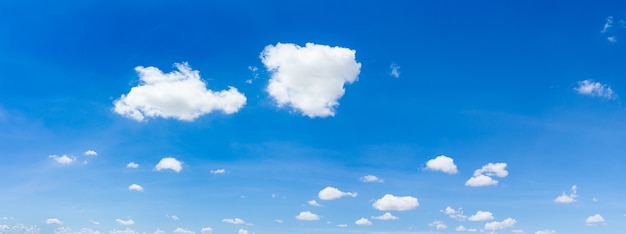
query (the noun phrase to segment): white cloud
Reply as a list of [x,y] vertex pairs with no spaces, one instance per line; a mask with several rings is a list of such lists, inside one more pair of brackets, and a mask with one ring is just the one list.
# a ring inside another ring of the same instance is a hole
[[284,220],[280,219],[275,219],[275,222],[278,223],[284,223]]
[[128,220],[116,219],[115,221],[119,224],[125,226],[129,226],[134,224],[135,223],[134,220],[133,220],[129,218]]
[[139,192],[144,191],[143,187],[137,184],[132,184],[127,188],[130,190],[139,191],[141,191]]
[[109,234],[139,234],[139,232],[137,232],[129,228],[127,228],[123,230],[119,230],[115,229],[109,232]]
[[477,211],[477,213],[473,215],[468,218],[469,221],[484,221],[493,220],[494,218],[492,213],[487,211]]
[[390,70],[390,75],[396,78],[399,78],[400,76],[400,70],[399,72],[400,66],[397,65],[393,63],[390,65],[391,72]]
[[316,200],[311,200],[307,202],[309,205],[318,207],[322,207],[324,205],[319,204]]
[[554,230],[550,230],[546,229],[547,230],[543,230],[535,232],[535,234],[554,234],[558,233]]
[[299,215],[295,216],[296,219],[301,220],[310,221],[319,220],[319,216],[316,214],[312,213],[309,211],[303,211],[305,212],[300,212]]
[[179,227],[174,230],[174,233],[177,234],[195,234],[195,232],[187,229],[184,229]]
[[361,64],[354,59],[356,51],[340,47],[333,47],[311,43],[306,43],[304,47],[289,43],[278,43],[274,45],[267,45],[260,56],[263,63],[272,75],[266,90],[275,101],[279,107],[287,105],[311,118],[334,116],[335,108],[339,105],[338,101],[345,93],[344,85],[355,82],[360,72]]
[[589,226],[594,226],[598,224],[605,224],[605,221],[603,217],[599,214],[594,214],[596,215],[590,216],[585,220],[585,223]]
[[366,226],[371,226],[372,224],[372,222],[365,218],[361,218],[355,221],[356,226],[357,225]]
[[601,33],[606,33],[613,25],[613,18],[612,16],[608,16],[606,19],[604,26],[603,24],[603,30],[602,28]]
[[201,229],[201,234],[212,234],[213,230],[211,227],[205,227]]
[[127,168],[131,168],[135,169],[140,167],[140,165],[136,163],[132,162],[129,162],[126,166]]
[[588,80],[578,81],[578,86],[573,89],[579,93],[579,94],[584,95],[595,97],[600,97],[609,99],[613,99],[617,98],[617,96],[611,88],[610,86],[597,82],[592,81],[594,80],[586,79]]
[[89,156],[96,156],[99,154],[95,151],[91,150],[86,150],[88,151],[84,152],[84,155]]
[[389,212],[386,212],[386,213],[380,216],[374,216],[370,217],[373,219],[382,220],[395,220],[399,219],[398,217],[394,216]]
[[554,199],[554,202],[559,203],[571,203],[575,202],[578,195],[576,194],[577,190],[577,186],[575,185],[574,184],[571,188],[571,192],[570,194],[566,194],[564,191],[561,195]]
[[114,111],[121,115],[141,122],[146,117],[153,117],[172,118],[185,121],[192,121],[201,116],[216,111],[221,111],[227,114],[231,114],[236,112],[246,104],[246,97],[235,88],[230,86],[228,90],[214,91],[206,88],[206,84],[200,77],[199,71],[194,70],[186,63],[179,64],[175,63],[176,70],[169,73],[164,73],[156,67],[146,67],[138,66],[135,69],[139,76],[140,80],[139,85],[132,88],[128,94],[122,96],[114,102]]
[[39,227],[35,226],[26,226],[22,224],[17,224],[11,227],[10,227],[7,225],[0,225],[0,231],[9,231],[6,233],[11,233],[30,234],[38,234],[41,232],[40,231]]
[[464,221],[467,217],[467,216],[463,214],[462,208],[460,208],[457,210],[454,209],[449,206],[447,206],[444,210],[440,210],[440,212],[441,212],[449,216],[449,217],[458,221]]
[[433,159],[430,159],[426,164],[426,168],[430,170],[437,171],[439,171],[450,174],[456,174],[458,171],[453,159],[444,155],[440,155]]
[[592,199],[593,202],[597,202],[600,200],[598,198],[594,197]]
[[63,222],[56,218],[50,218],[46,220],[45,223],[47,224],[51,224],[62,225],[63,223]]
[[444,222],[440,221],[436,220],[438,221],[435,221],[429,224],[429,226],[434,227],[438,230],[443,230],[447,229],[447,226]]
[[50,158],[54,159],[57,163],[67,165],[74,163],[76,160],[76,158],[67,156],[67,155],[58,156],[56,155],[49,155],[49,159]]
[[417,198],[410,196],[395,196],[391,194],[386,194],[381,198],[377,200],[373,203],[373,207],[378,210],[384,211],[391,210],[401,211],[414,209],[420,205]]
[[617,41],[617,37],[615,36],[609,36],[608,35],[607,40],[612,43],[616,43]]
[[166,217],[176,221],[179,220],[179,217],[175,215],[166,215]]
[[454,231],[463,232],[461,231],[465,231],[468,229],[466,228],[462,225],[460,225],[454,229],[456,230]]
[[162,158],[159,162],[155,167],[156,170],[158,171],[166,169],[169,169],[174,171],[178,173],[179,172],[182,170],[182,162],[179,161],[172,157],[165,157],[167,158]]
[[337,227],[344,228],[348,227],[348,225],[346,224],[338,224]]
[[227,223],[232,224],[245,224],[247,223],[243,220],[239,218],[234,218],[236,219],[224,219],[221,221]]
[[249,231],[245,229],[239,229],[238,234],[249,234]]
[[166,232],[162,230],[157,228],[157,230],[155,230],[154,234],[166,234]]
[[219,169],[215,170],[210,170],[210,173],[213,174],[222,174],[226,173],[226,170],[224,169]]
[[354,192],[343,192],[336,188],[330,186],[323,189],[318,193],[318,197],[323,200],[334,200],[346,196],[356,197],[358,193]]
[[488,176],[482,175],[478,175],[480,176],[474,176],[469,179],[465,184],[466,186],[477,187],[487,186],[496,185],[498,184],[498,181]]
[[517,222],[516,220],[511,218],[507,218],[501,222],[497,222],[497,221],[487,223],[484,225],[484,229],[487,230],[493,231],[501,229],[509,228],[514,226]]
[[380,183],[384,182],[384,180],[374,175],[368,175],[361,177],[360,180],[367,183],[373,182],[377,182]]

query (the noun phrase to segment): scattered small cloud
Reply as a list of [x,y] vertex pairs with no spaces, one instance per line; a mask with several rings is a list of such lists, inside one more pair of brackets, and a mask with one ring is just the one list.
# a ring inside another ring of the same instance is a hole
[[495,180],[489,176],[481,175],[477,175],[479,176],[474,176],[469,179],[465,184],[466,186],[475,187],[479,187],[497,185],[499,181]]
[[496,176],[502,178],[508,176],[508,171],[506,170],[507,164],[505,163],[488,163],[480,169],[475,170],[473,176],[465,184],[466,186],[475,187],[492,186],[498,184],[498,181],[493,179],[492,176]]
[[140,234],[140,233],[133,230],[127,227],[126,229],[122,230],[113,229],[113,230],[108,233],[110,234]]
[[594,226],[600,224],[606,224],[606,223],[603,217],[599,214],[594,214],[596,215],[590,216],[585,220],[586,225],[589,226]]
[[602,28],[601,33],[606,33],[609,29],[613,27],[613,16],[608,16],[606,19],[605,23]]
[[458,221],[463,221],[468,218],[467,217],[467,216],[463,214],[462,208],[460,208],[457,210],[454,209],[449,206],[447,206],[444,210],[440,210],[440,212],[441,212],[449,216],[449,217]]
[[373,219],[382,220],[395,220],[399,219],[398,217],[394,216],[389,212],[387,212],[382,215],[378,216],[374,216],[370,217]]
[[140,192],[144,191],[144,188],[141,186],[137,184],[132,184],[127,188],[130,190],[138,191]]
[[129,226],[135,224],[135,221],[129,218],[128,220],[116,219],[115,221],[119,224],[125,226]]
[[399,66],[394,63],[393,62],[390,66],[391,72],[390,70],[390,75],[396,78],[399,78],[400,76],[400,66]]
[[574,184],[571,188],[571,192],[570,194],[566,194],[564,191],[561,195],[554,199],[554,202],[559,203],[571,203],[575,202],[577,197],[578,197],[577,192],[577,186],[575,185]]
[[95,151],[91,150],[86,150],[88,151],[84,152],[84,155],[89,156],[96,156],[99,154]]
[[205,227],[201,229],[201,234],[212,234],[213,230],[211,227]]
[[426,164],[426,169],[436,171],[440,171],[449,174],[456,174],[458,171],[453,159],[444,155],[440,155],[433,159],[430,159]]
[[266,46],[260,56],[262,62],[271,74],[270,80],[266,90],[275,101],[278,107],[289,106],[307,116],[311,118],[320,117],[322,118],[335,115],[335,109],[339,104],[338,100],[345,94],[345,85],[355,82],[360,72],[361,64],[355,60],[356,51],[346,48],[306,43],[304,47],[289,43],[279,43]]
[[179,227],[174,230],[174,233],[177,234],[195,234],[195,232],[187,229],[184,229]]
[[366,218],[361,218],[355,221],[356,226],[357,225],[364,226],[371,226],[372,224],[372,222]]
[[239,229],[238,234],[249,234],[249,231],[245,229]]
[[280,219],[275,219],[274,221],[277,223],[284,223],[284,220]]
[[547,230],[541,230],[534,233],[536,234],[556,234],[558,233],[554,230],[550,230],[546,229]]
[[319,204],[316,200],[311,200],[307,202],[309,205],[318,207],[322,207],[324,205]]
[[338,224],[337,227],[344,228],[348,227],[348,225],[346,224]]
[[599,201],[600,200],[595,197],[593,197],[592,200],[594,203]]
[[487,223],[484,225],[484,229],[486,230],[493,231],[501,229],[509,228],[514,226],[517,222],[516,220],[511,218],[508,218],[500,222],[496,221]]
[[579,94],[589,96],[596,97],[600,97],[608,99],[616,99],[617,96],[610,86],[594,81],[590,79],[586,79],[588,80],[578,81],[578,86],[573,89],[579,93]]
[[50,219],[46,219],[45,224],[51,224],[62,225],[63,223],[63,222],[56,218],[48,218]]
[[303,211],[305,212],[301,212],[296,216],[295,217],[296,219],[306,221],[310,221],[319,220],[320,218],[318,215],[313,213],[309,211]]
[[179,219],[179,217],[175,215],[166,215],[166,217],[175,221],[178,221]]
[[462,225],[461,225],[457,227],[456,226],[455,231],[462,232],[467,230],[467,228],[466,228]]
[[418,199],[414,197],[410,196],[395,196],[391,194],[386,194],[381,198],[375,201],[372,206],[377,210],[386,211],[392,210],[401,211],[416,209],[419,205]]
[[253,81],[259,78],[258,69],[256,66],[248,66],[248,68],[253,74],[253,78],[251,79],[247,79],[246,82],[248,84],[252,84]]
[[223,169],[210,170],[211,175],[212,174],[217,174],[215,175],[220,174],[225,174],[226,172],[226,170],[222,168]]
[[57,156],[59,155],[49,155],[49,158],[51,158],[55,161],[60,164],[67,165],[74,163],[76,160],[76,158],[67,156],[68,155]]
[[607,37],[607,41],[608,41],[612,43],[616,43],[617,41],[617,37],[615,36],[609,36]]
[[468,218],[469,221],[484,221],[493,220],[494,218],[492,213],[487,211],[477,211],[477,213],[473,215]]
[[159,162],[155,167],[155,170],[159,171],[163,170],[168,169],[172,170],[178,173],[179,172],[183,169],[182,166],[182,162],[181,162],[176,159],[172,157],[165,157],[167,158],[162,158]]
[[437,220],[433,222],[428,225],[435,228],[438,230],[443,230],[447,229],[447,225],[442,221]]
[[95,225],[99,225],[100,223],[100,222],[92,220],[90,220],[90,224],[91,223]]
[[358,193],[354,192],[343,192],[336,188],[328,186],[320,191],[317,196],[322,200],[334,200],[346,196],[356,197]]
[[140,165],[134,162],[129,162],[126,166],[126,168],[130,168],[135,169],[140,167]]
[[114,102],[114,112],[128,118],[138,121],[142,121],[147,117],[155,118],[159,117],[167,119],[172,118],[184,121],[192,121],[201,116],[216,111],[221,111],[227,114],[232,114],[236,112],[244,106],[246,102],[246,97],[235,88],[231,86],[228,90],[214,91],[207,88],[207,84],[202,80],[198,71],[194,70],[186,63],[177,63],[174,65],[177,70],[169,73],[164,73],[159,69],[155,67],[147,67],[139,66],[134,69],[138,73],[140,80],[138,86],[132,88],[127,95],[122,94],[121,97]]
[[374,175],[367,175],[362,177],[359,179],[363,182],[369,183],[376,182],[380,183],[384,182],[384,180]]
[[243,224],[247,224],[244,220],[239,218],[234,218],[236,219],[223,219],[222,222],[232,224],[242,225]]

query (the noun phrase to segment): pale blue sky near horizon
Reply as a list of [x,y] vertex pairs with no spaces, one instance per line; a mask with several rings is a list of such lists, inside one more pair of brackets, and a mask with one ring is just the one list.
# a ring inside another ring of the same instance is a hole
[[626,228],[626,190],[622,181],[626,176],[626,110],[621,98],[626,95],[626,3],[619,1],[494,2],[490,1],[236,1],[27,1],[0,2],[0,137],[0,233],[398,233],[623,233]]

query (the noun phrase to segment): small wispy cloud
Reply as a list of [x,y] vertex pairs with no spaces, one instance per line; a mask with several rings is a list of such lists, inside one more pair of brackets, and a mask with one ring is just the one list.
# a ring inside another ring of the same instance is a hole
[[463,214],[463,212],[462,208],[460,208],[457,210],[456,210],[449,206],[447,206],[444,210],[440,210],[440,212],[441,212],[449,216],[449,217],[458,221],[463,221],[468,218],[467,217],[467,216]]
[[296,216],[295,217],[296,219],[306,221],[310,221],[319,220],[320,216],[309,211],[303,211],[305,212],[301,212]]
[[132,184],[127,188],[130,190],[137,191],[141,192],[144,191],[144,188],[141,186],[137,184]]
[[617,96],[610,86],[588,79],[582,81],[578,81],[578,86],[573,89],[579,93],[579,94],[584,95],[595,97],[600,97],[608,99],[615,99],[618,97]]
[[56,161],[56,162],[60,164],[67,165],[74,163],[76,160],[76,158],[74,157],[70,157],[66,155],[59,156],[57,155],[49,155],[49,158],[51,158]]
[[213,174],[225,174],[226,172],[226,170],[222,168],[223,169],[210,170],[210,173]]
[[244,219],[237,218],[233,218],[235,219],[223,219],[222,222],[226,223],[239,225],[248,224],[248,223],[243,220]]
[[429,226],[433,227],[438,230],[443,230],[447,229],[447,225],[442,221],[437,220],[429,224]]
[[357,225],[366,226],[371,226],[372,224],[372,222],[366,218],[361,218],[355,221],[356,226]]
[[400,66],[399,66],[394,63],[393,62],[390,66],[391,72],[390,70],[390,75],[396,78],[399,78],[400,76]]
[[119,224],[125,226],[129,226],[135,224],[135,221],[129,218],[128,220],[116,219],[115,221]]
[[577,192],[577,186],[575,185],[574,184],[571,188],[571,192],[570,194],[566,194],[564,191],[561,195],[554,199],[554,202],[557,203],[571,203],[575,202],[577,197],[578,197]]
[[126,168],[130,168],[135,169],[140,167],[140,165],[134,162],[129,162],[126,166]]
[[63,222],[56,218],[48,218],[50,219],[46,219],[45,223],[47,224],[51,224],[62,225],[63,223]]
[[363,182],[369,183],[376,182],[380,183],[384,182],[384,179],[378,177],[374,175],[367,175],[362,177],[359,179]]
[[320,204],[315,200],[309,200],[307,203],[312,206],[320,207],[324,206]]
[[389,212],[386,212],[385,214],[378,216],[374,216],[370,217],[373,219],[382,220],[395,220],[399,219],[399,218],[393,215]]
[[602,28],[601,33],[606,33],[609,29],[613,27],[613,16],[608,16],[606,19],[605,23]]
[[338,189],[330,186],[323,189],[318,193],[318,197],[323,200],[334,200],[346,196],[356,197],[358,193],[354,192],[343,192]]
[[86,150],[88,151],[84,152],[84,155],[89,156],[96,156],[99,154],[95,151],[91,150]]
[[594,214],[596,215],[590,216],[585,220],[586,225],[589,226],[594,226],[600,224],[604,224],[606,223],[603,217],[599,214]]

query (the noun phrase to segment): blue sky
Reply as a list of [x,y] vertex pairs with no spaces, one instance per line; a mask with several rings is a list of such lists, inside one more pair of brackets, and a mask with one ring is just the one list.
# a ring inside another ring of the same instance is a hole
[[626,228],[626,192],[622,178],[626,178],[626,109],[621,100],[626,94],[626,3],[619,1],[527,1],[523,2],[463,1],[264,1],[29,1],[0,2],[0,185],[0,233],[261,233],[581,233],[623,233]]

